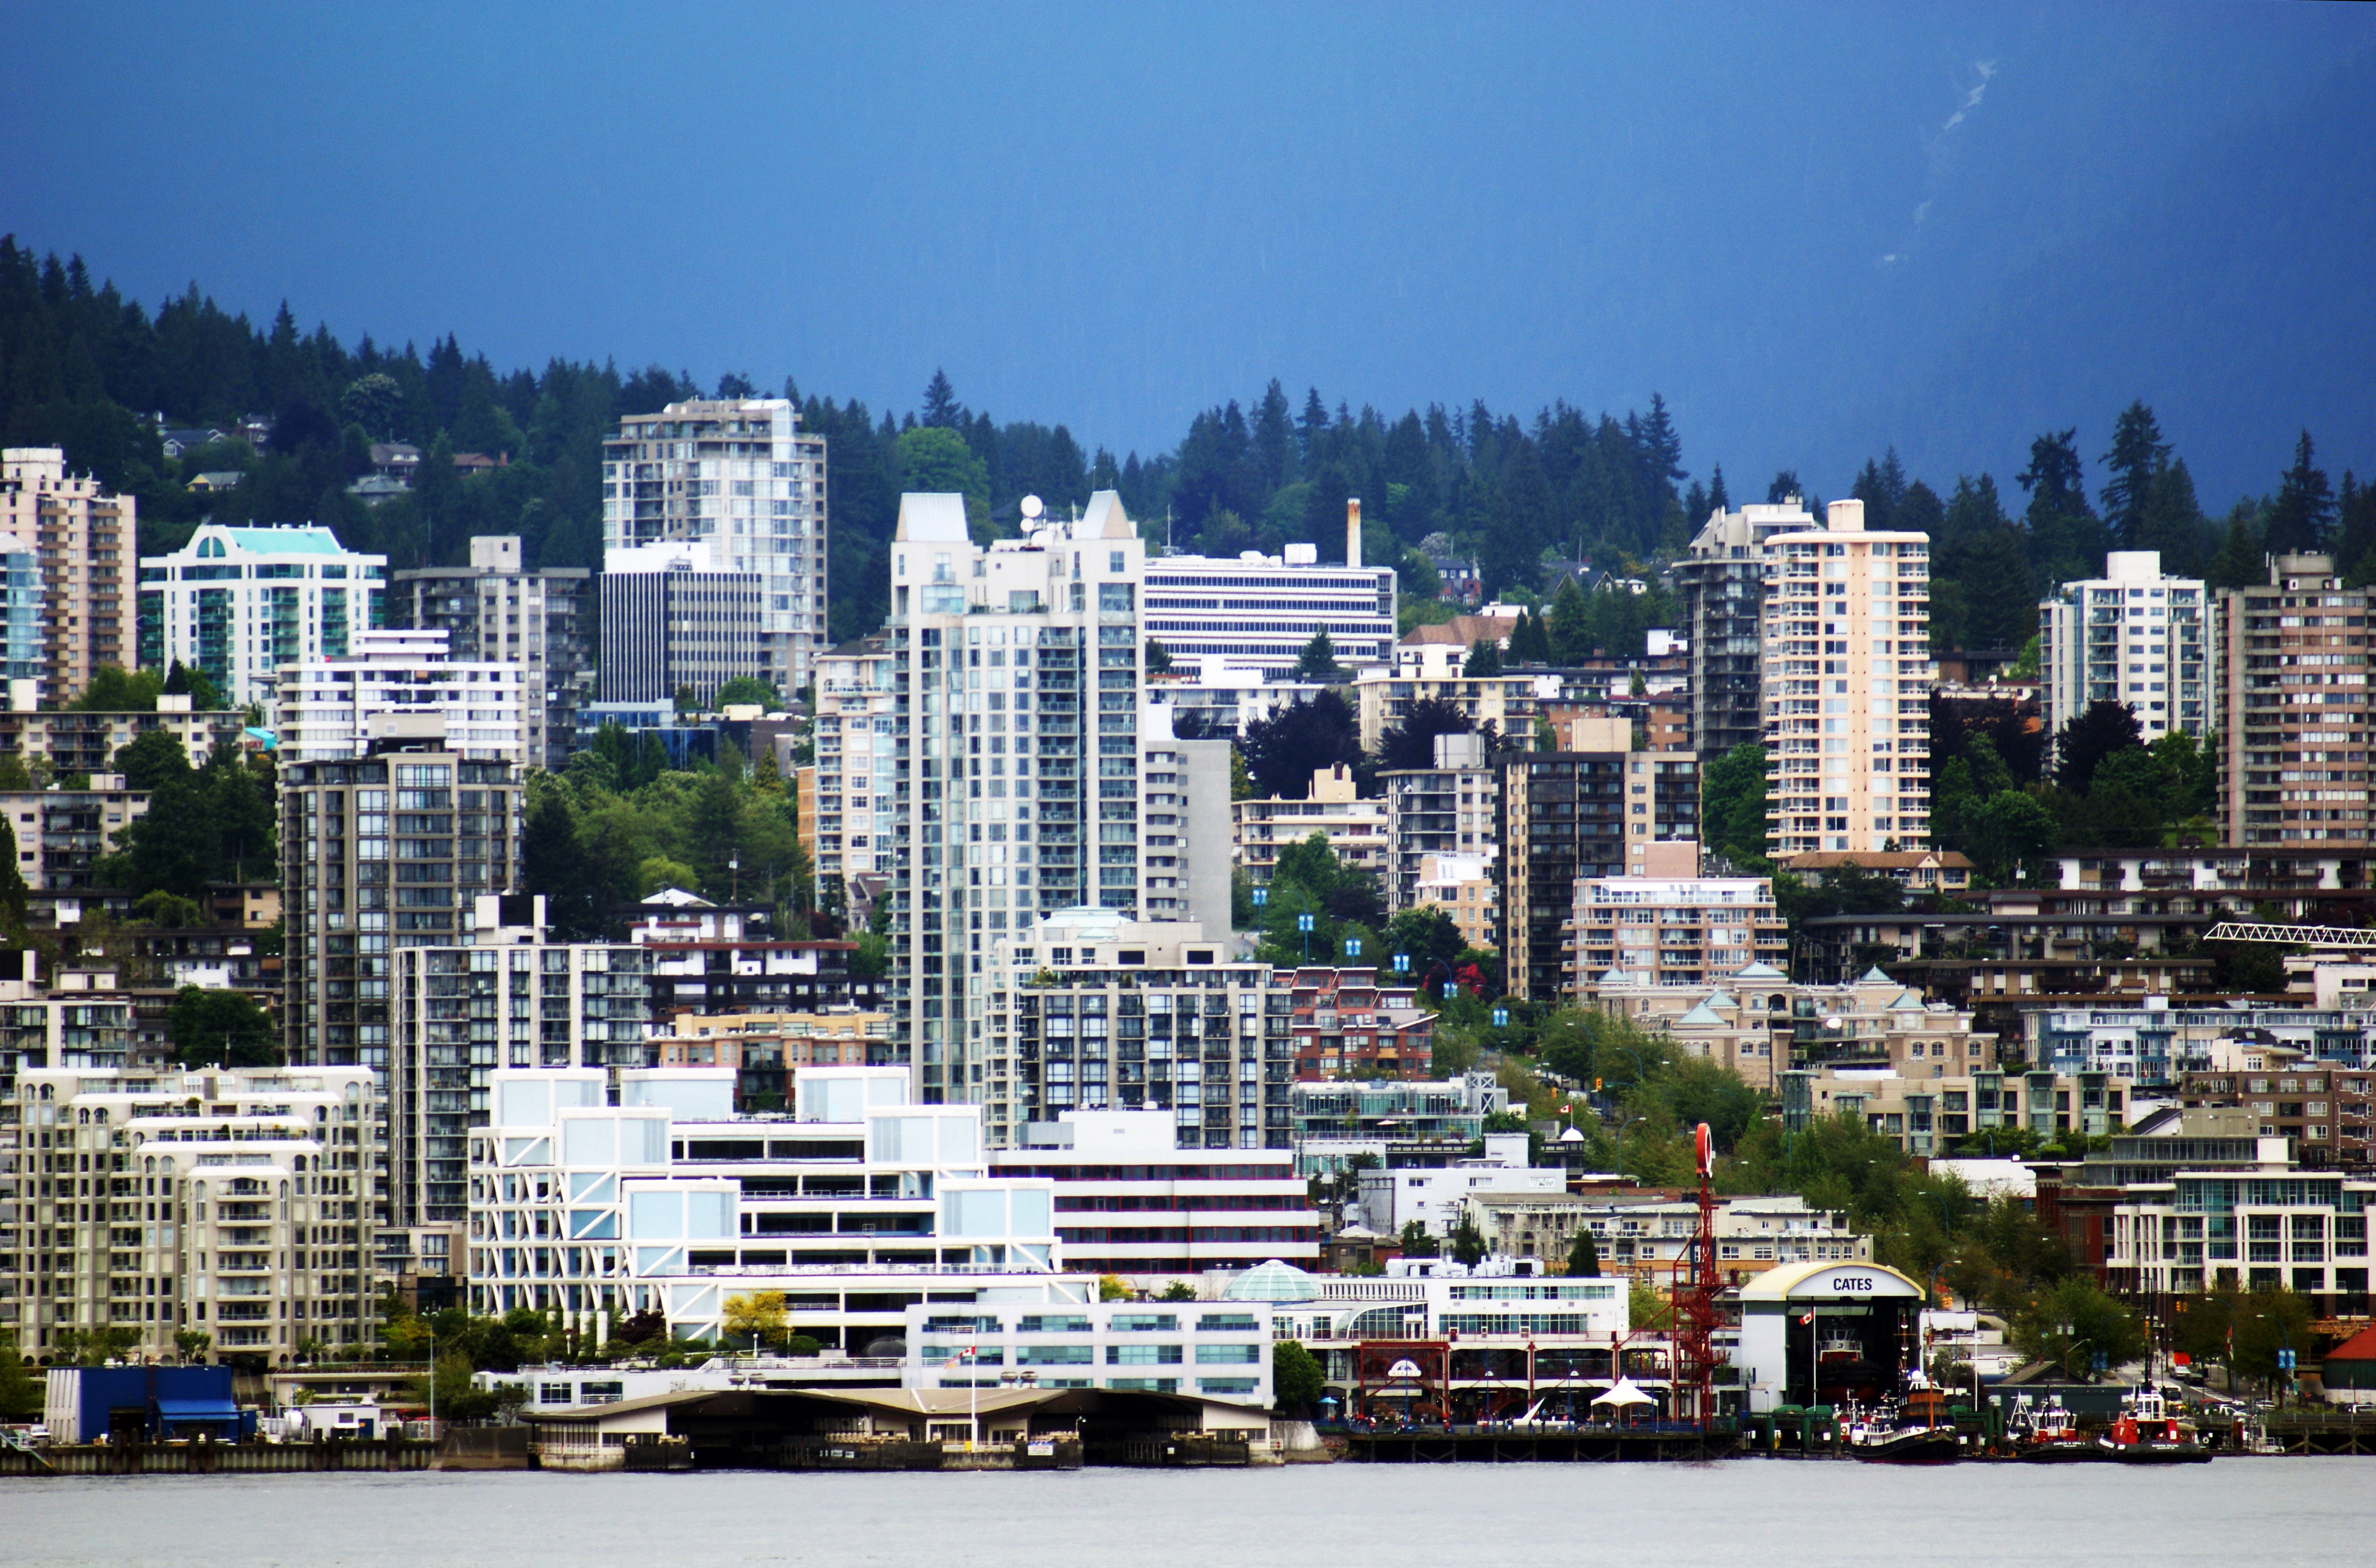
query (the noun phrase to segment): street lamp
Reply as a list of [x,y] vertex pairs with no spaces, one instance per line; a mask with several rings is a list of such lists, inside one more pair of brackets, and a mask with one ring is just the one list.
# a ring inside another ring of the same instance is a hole
[[1313,914],[1307,912],[1297,915],[1297,929],[1303,938],[1303,962],[1309,966],[1310,933],[1314,930],[1315,921]]

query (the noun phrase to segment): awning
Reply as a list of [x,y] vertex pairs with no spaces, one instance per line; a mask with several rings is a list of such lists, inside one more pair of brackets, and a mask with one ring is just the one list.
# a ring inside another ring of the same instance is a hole
[[1655,1397],[1643,1390],[1626,1377],[1621,1380],[1607,1391],[1589,1402],[1594,1406],[1632,1407],[1656,1404]]
[[240,1419],[240,1411],[235,1404],[228,1400],[159,1400],[155,1407],[160,1422],[174,1423],[201,1422],[237,1422]]

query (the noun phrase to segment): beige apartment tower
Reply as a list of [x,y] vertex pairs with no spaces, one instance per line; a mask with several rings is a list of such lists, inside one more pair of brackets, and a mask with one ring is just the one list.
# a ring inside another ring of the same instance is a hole
[[1769,563],[1762,631],[1764,720],[1768,789],[1768,839],[1777,856],[1813,851],[1871,852],[1928,847],[1928,694],[1935,674],[1928,646],[1929,539],[1917,531],[1867,531],[1860,500],[1832,502],[1824,529],[1777,534],[1765,543]]
[[2369,590],[2346,588],[2332,558],[2317,553],[2268,557],[2269,584],[2220,592],[2216,632],[2221,809],[2226,843],[2240,849],[2321,849],[2364,845],[2370,840],[2369,742]]
[[69,475],[63,448],[30,447],[0,451],[0,527],[37,550],[42,579],[42,696],[63,703],[82,693],[101,667],[133,668],[132,615],[137,605],[126,607],[127,569],[134,546],[135,498],[106,493],[94,477]]

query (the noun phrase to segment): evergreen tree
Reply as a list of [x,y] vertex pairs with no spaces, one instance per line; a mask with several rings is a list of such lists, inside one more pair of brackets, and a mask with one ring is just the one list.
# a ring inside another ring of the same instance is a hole
[[2191,474],[2183,458],[2176,458],[2158,468],[2152,478],[2145,502],[2139,515],[2132,548],[2158,552],[2164,570],[2175,576],[2200,576],[2207,564],[2205,525]]
[[1707,507],[1711,513],[1726,512],[1731,509],[1721,467],[1718,463],[1713,466],[1706,501]]
[[2334,501],[2327,474],[2314,465],[2311,436],[2305,429],[2299,437],[2293,466],[2285,474],[2270,513],[2263,545],[2265,552],[2275,554],[2316,552],[2324,546],[2336,516]]
[[1478,639],[1472,646],[1464,664],[1463,672],[1464,676],[1489,676],[1502,673],[1502,650],[1495,640],[1488,637]]
[[967,410],[955,396],[953,386],[944,371],[937,367],[923,394],[921,422],[926,427],[957,429],[967,421]]
[[1570,1277],[1597,1278],[1601,1277],[1601,1267],[1595,1239],[1588,1226],[1580,1223],[1568,1256],[1566,1272]]
[[2260,540],[2258,508],[2250,503],[2240,503],[2230,514],[2221,547],[2209,568],[2208,578],[2211,588],[2245,588],[2267,582]]
[[1332,640],[1325,625],[1317,628],[1300,654],[1295,670],[1295,678],[1303,681],[1333,681],[1344,673],[1335,657]]
[[2099,497],[2115,548],[2125,550],[2150,548],[2140,544],[2156,479],[2172,451],[2162,436],[2152,410],[2140,400],[2132,402],[2118,418],[2110,449],[2101,457],[2109,473]]
[[1564,579],[1554,598],[1549,618],[1550,661],[1558,665],[1574,665],[1590,656],[1593,647],[1589,610],[1585,595],[1574,576]]

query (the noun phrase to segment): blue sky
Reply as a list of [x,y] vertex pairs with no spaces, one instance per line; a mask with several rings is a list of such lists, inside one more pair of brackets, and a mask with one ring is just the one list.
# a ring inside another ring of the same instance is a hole
[[2006,481],[2038,429],[2075,424],[2091,457],[2131,396],[2154,402],[2213,506],[2273,482],[2305,424],[2334,468],[2376,466],[2376,323],[2364,261],[2376,222],[2376,8],[2332,6],[863,6],[529,7],[42,8],[20,13],[0,77],[0,226],[38,247],[72,250],[149,303],[194,279],[229,305],[394,341],[453,332],[504,368],[566,354],[721,372],[907,409],[937,364],[973,406],[1069,425],[1084,444],[1150,451],[1175,442],[1196,409],[1281,381],[1383,410],[1474,398],[1527,414],[1553,398],[1619,411],[1660,390],[1675,409],[1693,472],[1721,460],[1739,494],[1786,466],[1837,495],[1862,457],[1892,443],[1934,484],[1986,468]]

